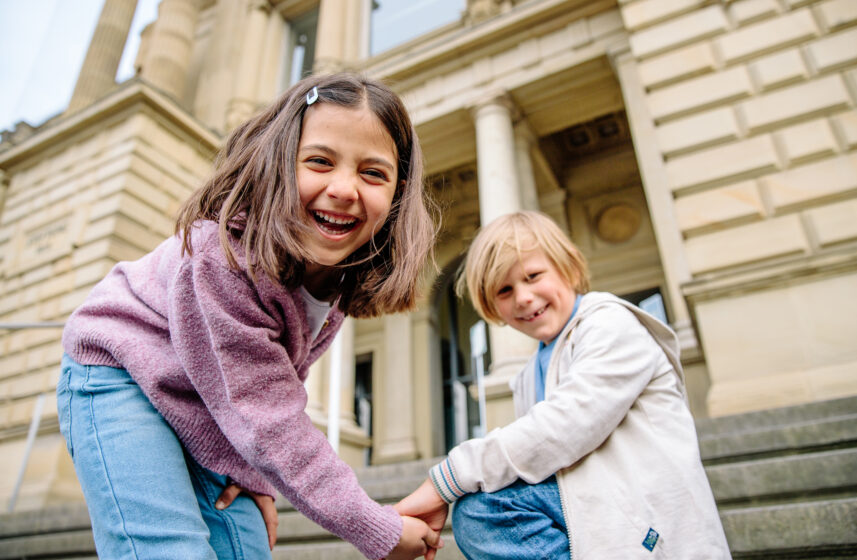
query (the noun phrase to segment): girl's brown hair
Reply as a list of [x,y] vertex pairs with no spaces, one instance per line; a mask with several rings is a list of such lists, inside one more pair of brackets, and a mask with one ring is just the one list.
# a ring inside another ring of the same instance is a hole
[[423,187],[423,157],[416,134],[402,100],[384,84],[358,75],[342,73],[307,77],[293,86],[271,105],[233,131],[216,161],[214,175],[181,207],[175,230],[183,236],[183,251],[192,252],[190,229],[197,220],[218,221],[221,245],[231,266],[239,268],[229,237],[240,237],[247,260],[248,272],[252,279],[259,270],[291,290],[301,284],[305,268],[304,263],[313,259],[301,242],[309,230],[308,213],[300,202],[296,179],[296,157],[309,93],[317,89],[317,103],[328,103],[350,108],[368,107],[382,123],[394,142],[398,155],[397,186],[387,220],[370,241],[342,262],[342,279],[334,294],[340,296],[338,305],[348,316],[371,317],[386,313],[410,310],[415,307],[421,267],[431,254],[436,228],[428,209],[432,205]]
[[482,227],[468,250],[462,273],[458,277],[456,288],[458,295],[462,297],[466,290],[477,313],[489,322],[496,323],[502,322],[495,300],[501,284],[514,264],[522,260],[522,254],[530,251],[541,250],[577,294],[586,294],[590,288],[588,267],[584,256],[553,220],[541,213],[530,211],[520,211],[499,217],[486,226]]

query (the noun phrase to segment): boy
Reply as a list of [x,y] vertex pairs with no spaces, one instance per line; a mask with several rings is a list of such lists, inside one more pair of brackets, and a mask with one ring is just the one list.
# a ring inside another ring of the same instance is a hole
[[480,438],[466,441],[451,450],[447,459],[431,469],[427,482],[396,506],[399,513],[420,516],[437,531],[442,527],[449,504],[454,502],[453,527],[456,543],[468,559],[535,559],[572,557],[576,560],[645,558],[710,559],[730,558],[728,546],[700,458],[693,419],[687,407],[677,336],[660,321],[613,295],[589,291],[587,267],[583,256],[550,219],[532,211],[503,216],[481,230],[467,254],[464,280],[476,311],[489,322],[506,324],[540,341],[538,350],[521,373],[511,380],[517,420]]

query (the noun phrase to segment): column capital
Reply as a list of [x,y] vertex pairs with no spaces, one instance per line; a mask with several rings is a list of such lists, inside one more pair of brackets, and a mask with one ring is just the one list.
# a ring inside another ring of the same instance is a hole
[[631,50],[630,43],[626,40],[621,42],[612,44],[607,46],[606,51],[607,58],[614,72],[618,75],[618,66],[630,60],[634,60],[634,56]]
[[478,98],[468,106],[469,111],[474,119],[478,119],[478,114],[496,107],[501,107],[507,110],[511,117],[513,122],[519,119],[520,115],[520,110],[507,90],[494,90]]
[[538,137],[529,122],[525,118],[521,118],[515,122],[513,126],[516,137],[525,141],[531,145],[537,141]]
[[248,8],[248,11],[257,11],[257,10],[265,12],[266,14],[271,12],[272,6],[269,0],[249,0],[247,8]]

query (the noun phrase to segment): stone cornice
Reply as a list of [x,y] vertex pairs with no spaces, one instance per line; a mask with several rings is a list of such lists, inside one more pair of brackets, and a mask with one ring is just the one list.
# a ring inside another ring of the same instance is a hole
[[211,151],[212,155],[219,149],[223,140],[221,136],[203,125],[168,97],[141,79],[135,78],[123,84],[118,88],[85,109],[49,122],[24,141],[0,153],[0,169],[8,169],[42,152],[49,147],[62,142],[79,134],[94,126],[103,126],[105,119],[128,110],[136,106],[145,106],[164,118],[190,136],[204,149]]
[[485,49],[500,51],[524,37],[537,37],[546,30],[534,31],[535,27],[560,28],[570,23],[617,7],[617,0],[539,0],[521,4],[510,12],[493,17],[469,27],[462,22],[449,25],[406,44],[380,54],[368,60],[365,68],[366,72],[376,77],[394,82],[407,80],[426,71],[445,66],[448,61],[454,61],[461,65],[465,65],[485,55]]
[[717,273],[683,284],[681,288],[683,295],[693,304],[726,297],[732,297],[761,290],[769,290],[825,276],[833,276],[857,270],[857,257],[853,244],[841,248],[831,249],[815,255],[788,258],[771,263],[764,263],[734,271]]

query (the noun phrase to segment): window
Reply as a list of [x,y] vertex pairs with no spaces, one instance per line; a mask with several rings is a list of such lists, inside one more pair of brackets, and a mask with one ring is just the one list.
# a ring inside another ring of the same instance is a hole
[[370,54],[377,54],[442,26],[459,20],[466,7],[466,0],[373,0],[371,23]]
[[637,306],[658,319],[665,324],[669,325],[663,298],[659,288],[653,288],[621,296],[624,299]]
[[[358,426],[366,430],[367,436],[371,439],[373,434],[372,425],[372,380],[373,358],[372,352],[356,356],[355,363],[355,381],[354,404],[354,413]],[[370,445],[364,452],[364,465],[371,465],[371,455],[372,449]]]
[[316,35],[318,23],[318,8],[287,23],[289,30],[285,47],[283,71],[282,75],[281,92],[293,84],[312,73],[313,63],[315,55]]

